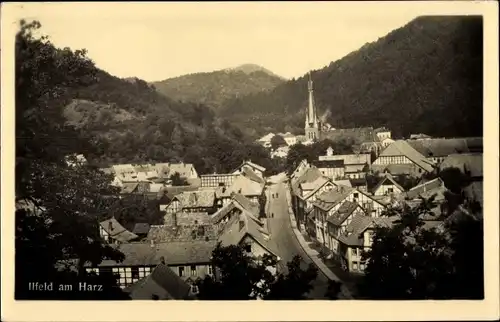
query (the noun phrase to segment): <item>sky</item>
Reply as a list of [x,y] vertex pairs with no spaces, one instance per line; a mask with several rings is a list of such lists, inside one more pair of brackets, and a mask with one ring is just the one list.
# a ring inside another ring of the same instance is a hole
[[313,69],[320,69],[358,49],[366,43],[375,41],[393,30],[403,26],[418,16],[416,11],[407,6],[382,3],[367,4],[324,2],[258,2],[164,3],[115,3],[32,3],[18,4],[20,16],[28,20],[35,19],[41,22],[43,31],[56,46],[88,50],[88,55],[98,67],[118,77],[136,77],[149,81],[156,81],[191,73],[213,71],[249,63],[258,64],[285,78],[299,77]]

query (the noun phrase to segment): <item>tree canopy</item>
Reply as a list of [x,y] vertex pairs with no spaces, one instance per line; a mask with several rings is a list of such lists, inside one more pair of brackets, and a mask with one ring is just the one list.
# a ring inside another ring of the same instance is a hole
[[312,282],[317,276],[317,269],[311,264],[306,270],[300,269],[300,257],[296,256],[291,262],[287,263],[288,274],[278,273],[274,276],[269,267],[275,267],[277,260],[266,253],[261,259],[257,259],[245,251],[244,245],[232,245],[224,247],[219,244],[212,254],[212,265],[215,271],[215,277],[208,276],[198,283],[200,292],[198,298],[204,300],[246,300],[253,299],[276,300],[296,300],[305,299],[307,294],[312,288]]
[[[88,138],[82,136],[71,127],[66,125],[62,116],[62,110],[69,99],[69,89],[76,86],[87,86],[93,82],[96,70],[92,61],[86,58],[84,50],[56,49],[46,37],[36,37],[32,34],[41,27],[39,23],[21,21],[20,30],[16,37],[16,187],[15,282],[16,298],[32,298],[38,296],[28,288],[29,282],[42,281],[60,282],[69,280],[90,281],[91,277],[85,276],[84,265],[89,262],[97,264],[106,258],[122,261],[123,254],[104,244],[100,238],[98,225],[99,221],[107,216],[107,202],[104,196],[116,194],[116,190],[110,186],[111,177],[86,164],[71,166],[66,163],[66,156],[91,150],[97,143]],[[116,298],[122,295],[112,279],[106,282],[104,294]],[[62,263],[74,263],[73,267],[77,272],[60,269]],[[78,292],[70,293],[65,298],[78,297]],[[53,296],[60,296],[64,293],[55,292]]]

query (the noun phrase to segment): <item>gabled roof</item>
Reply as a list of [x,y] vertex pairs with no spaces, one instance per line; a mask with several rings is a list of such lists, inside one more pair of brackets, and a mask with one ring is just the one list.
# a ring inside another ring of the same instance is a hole
[[354,190],[354,189],[347,187],[340,186],[338,189],[334,189],[325,192],[318,196],[316,201],[312,203],[315,206],[325,211],[328,211],[338,204],[345,200]]
[[253,181],[261,184],[265,184],[265,180],[252,170],[253,169],[247,168],[243,168],[241,175],[244,176]]
[[245,212],[246,215],[257,223],[262,226],[262,224],[256,215],[242,207],[238,202],[233,201],[228,204],[219,209],[219,210],[210,217],[210,222],[214,224],[217,224],[223,219],[232,211],[236,209],[238,210],[238,214]]
[[407,141],[401,140],[396,140],[380,153],[379,157],[390,156],[399,156],[403,155],[416,164],[421,168],[430,173],[433,169],[433,166],[426,160],[424,156],[412,147]]
[[263,172],[267,169],[263,167],[252,162],[248,160],[245,160],[237,169],[233,170],[233,172],[237,171],[243,167],[245,165],[258,170],[262,172]]
[[188,186],[174,186],[170,187],[165,187],[159,191],[164,195],[170,200],[174,198],[176,196],[184,192],[193,191],[199,190],[196,188],[198,187]]
[[163,264],[160,264],[154,268],[151,274],[124,289],[124,292],[128,293],[133,300],[151,300],[155,297],[159,300],[180,300],[187,299],[189,296],[191,287],[169,267]]
[[420,197],[430,196],[436,193],[442,192],[446,189],[443,182],[439,177],[434,179],[418,185],[414,187],[405,193],[404,196],[407,199],[414,199]]
[[244,209],[250,213],[256,216],[259,212],[259,204],[255,203],[251,201],[243,195],[242,194],[233,192],[231,195],[232,200],[239,204]]
[[309,182],[304,182],[300,184],[301,189],[303,190],[307,190],[308,192],[313,191],[319,188],[325,184],[326,183],[330,181],[328,178],[323,177],[319,177],[314,180],[315,181]]
[[353,173],[366,172],[368,169],[368,164],[359,164],[355,165],[346,165],[345,168],[345,173]]
[[363,237],[361,234],[367,229],[371,227],[377,226],[386,227],[391,227],[393,223],[397,218],[395,217],[378,217],[374,218],[369,216],[361,215],[356,215],[351,222],[346,228],[346,233],[339,236],[339,241],[346,245],[351,246],[363,246]]
[[100,226],[108,233],[110,237],[121,242],[127,242],[132,240],[138,238],[138,236],[131,232],[127,230],[113,217],[111,218],[100,222]]
[[390,173],[392,175],[408,175],[412,174],[415,166],[415,164],[407,163],[409,164],[391,164],[387,165],[383,164],[379,165],[380,164],[372,164],[372,170],[374,171]]
[[355,187],[365,186],[367,185],[367,181],[366,178],[349,178],[351,179],[347,180],[350,184],[350,186]]
[[315,180],[319,177],[323,176],[321,172],[316,168],[316,167],[312,166],[305,170],[303,174],[294,181],[291,186],[293,191],[295,195],[300,195],[300,191],[299,188],[300,184],[307,182],[311,182]]
[[340,180],[336,180],[332,182],[337,186],[341,185],[347,187],[353,187],[352,181],[350,181],[354,179],[344,179]]
[[385,174],[385,175],[372,190],[374,192],[387,182],[397,187],[399,190],[404,191],[405,189],[396,182],[393,178],[391,174]]
[[268,232],[252,220],[245,214],[243,213],[232,219],[219,237],[222,246],[239,245],[243,242],[245,237],[249,236],[253,239],[271,254],[277,256],[277,251],[275,250],[274,243],[270,241]]
[[328,217],[327,221],[332,224],[338,226],[342,224],[358,207],[360,207],[358,203],[345,200],[340,207],[335,213]]
[[265,185],[265,182],[258,182],[251,179],[245,175],[239,175],[233,182],[229,188],[229,191],[239,193],[245,196],[256,196],[261,195]]

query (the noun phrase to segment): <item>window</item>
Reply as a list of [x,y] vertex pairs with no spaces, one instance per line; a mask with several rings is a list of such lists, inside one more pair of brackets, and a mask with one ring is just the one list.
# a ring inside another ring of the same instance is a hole
[[182,277],[184,276],[184,269],[186,269],[182,266],[181,265],[178,269],[179,273],[179,276]]
[[191,276],[196,276],[197,274],[197,270],[196,265],[191,265]]
[[252,251],[251,248],[251,244],[246,244],[244,247],[245,251],[247,252],[251,252]]
[[199,292],[198,286],[193,284],[192,286],[191,284],[191,292],[194,294],[198,294]]
[[131,270],[132,278],[134,279],[138,279],[139,277],[139,269],[137,267],[133,267]]
[[393,193],[393,188],[388,188],[388,193]]
[[358,251],[357,253],[357,248],[352,248],[351,250],[352,256],[357,256],[358,254],[357,255]]
[[354,265],[352,266],[354,271],[357,271],[358,269],[358,263],[356,262],[351,263]]
[[362,271],[366,270],[365,269],[365,263],[361,262],[359,266],[359,270]]
[[353,193],[353,197],[357,199],[359,196],[359,194],[357,193]]
[[208,274],[211,275],[213,274],[213,269],[211,265],[208,265]]

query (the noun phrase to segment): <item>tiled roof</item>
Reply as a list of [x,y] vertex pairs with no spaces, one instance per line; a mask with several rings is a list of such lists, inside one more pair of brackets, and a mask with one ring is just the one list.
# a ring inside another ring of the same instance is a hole
[[380,173],[387,172],[395,176],[400,175],[407,175],[412,174],[415,166],[414,164],[392,164],[386,165],[372,164],[372,170],[380,172]]
[[245,196],[258,196],[262,194],[264,188],[265,182],[257,182],[251,179],[244,175],[239,175],[233,182],[229,188],[229,191],[239,193]]
[[110,237],[121,242],[127,242],[134,239],[138,237],[138,236],[126,230],[114,217],[107,220],[100,222],[100,226],[108,233]]
[[311,182],[317,179],[318,178],[323,176],[321,172],[316,168],[316,167],[312,166],[308,168],[307,168],[302,175],[295,180],[296,181],[292,183],[292,190],[296,195],[300,195],[300,191],[299,188],[300,184],[307,182]]
[[263,172],[267,169],[263,167],[252,162],[247,160],[248,161],[244,161],[238,168],[239,169],[246,165],[256,169],[262,172]]
[[431,172],[433,169],[432,165],[426,160],[424,156],[412,147],[407,141],[401,140],[396,140],[380,153],[379,157],[386,156],[400,156],[404,155],[409,159],[427,172]]
[[167,196],[170,200],[174,197],[184,192],[193,191],[199,190],[196,188],[198,187],[188,186],[174,186],[170,187],[166,187],[164,188],[159,192],[161,192]]
[[305,182],[300,184],[301,189],[305,191],[307,190],[307,194],[311,193],[310,192],[315,190],[321,187],[326,183],[330,181],[330,180],[324,177],[318,177],[318,178],[311,182]]
[[215,200],[215,190],[198,190],[196,191],[186,191],[179,194],[175,196],[179,201],[183,208],[197,208],[201,207],[208,208],[214,206]]
[[241,173],[241,175],[242,175],[253,181],[261,184],[265,184],[265,180],[252,170],[253,169],[247,168],[245,167]]
[[231,195],[231,198],[249,212],[255,215],[259,214],[259,204],[255,203],[251,201],[240,193],[234,193],[234,191]]
[[138,183],[136,182],[132,183],[123,183],[121,191],[121,193],[132,193],[137,189],[138,185]]
[[450,154],[476,152],[482,152],[483,148],[482,137],[469,137],[467,138],[436,138],[412,140],[406,140],[413,148],[426,157],[442,157],[450,155]]
[[344,161],[342,160],[316,160],[311,163],[318,168],[340,168],[344,167]]
[[239,245],[243,240],[245,236],[249,235],[257,242],[269,252],[277,256],[277,252],[274,244],[269,238],[269,233],[244,213],[243,213],[238,216],[234,217],[227,225],[222,233],[219,237],[222,246]]
[[150,226],[148,223],[136,223],[133,230],[133,233],[138,234],[146,234],[149,232]]
[[326,220],[333,225],[341,225],[347,218],[350,215],[359,207],[359,204],[355,202],[351,202],[346,200],[342,204],[338,210]]
[[369,216],[361,215],[356,215],[352,220],[350,224],[346,228],[346,233],[339,236],[339,241],[349,246],[363,246],[363,236],[361,235],[368,227],[374,226],[391,227],[393,223],[397,218],[395,217],[378,217],[374,218]]
[[414,199],[419,197],[420,196],[437,193],[446,189],[443,182],[440,178],[437,178],[432,180],[416,186],[411,189],[404,194],[405,199]]
[[180,242],[201,241],[212,240],[216,239],[216,228],[211,224],[195,224],[191,225],[152,225],[147,236],[147,239],[155,243],[174,242]]
[[188,241],[161,243],[152,245],[147,243],[128,243],[120,244],[114,247],[125,255],[124,261],[120,263],[110,260],[103,260],[99,266],[147,266],[160,264],[163,257],[167,265],[182,265],[210,263],[212,252],[216,245],[216,241],[205,241],[195,240],[193,241]]
[[150,275],[127,287],[124,291],[134,300],[151,300],[156,296],[158,300],[180,300],[188,298],[190,291],[190,286],[170,268],[164,264],[160,264],[154,268]]
[[453,167],[460,169],[463,173],[470,172],[471,177],[483,177],[483,153],[470,153],[468,154],[452,154],[445,158],[440,165],[440,170]]
[[318,196],[316,201],[313,204],[323,210],[328,211],[341,202],[347,198],[353,190],[352,188],[344,187],[340,186],[339,189],[334,189],[325,192]]

